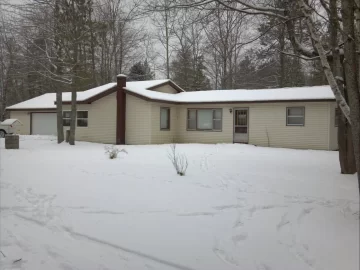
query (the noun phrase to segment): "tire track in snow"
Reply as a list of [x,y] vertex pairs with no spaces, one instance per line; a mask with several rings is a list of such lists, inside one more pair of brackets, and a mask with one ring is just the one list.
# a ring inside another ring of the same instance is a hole
[[195,270],[194,268],[188,267],[180,264],[174,263],[158,257],[147,254],[137,250],[132,249],[119,245],[94,237],[88,235],[73,231],[73,230],[69,228],[64,226],[63,229],[66,231],[71,235],[80,239],[83,239],[94,243],[113,248],[113,249],[120,250],[127,253],[158,263],[180,270]]
[[[66,233],[70,235],[73,239],[84,240],[99,245],[105,246],[131,254],[148,260],[180,270],[196,270],[190,267],[179,264],[172,262],[166,260],[152,255],[147,254],[137,250],[132,249],[116,244],[107,241],[91,236],[77,232],[70,228],[65,226],[60,226],[61,230]],[[41,227],[45,228],[50,229],[45,222],[44,222],[15,213],[15,216],[21,219]],[[72,269],[71,267],[67,269]],[[63,268],[66,269],[68,268]]]

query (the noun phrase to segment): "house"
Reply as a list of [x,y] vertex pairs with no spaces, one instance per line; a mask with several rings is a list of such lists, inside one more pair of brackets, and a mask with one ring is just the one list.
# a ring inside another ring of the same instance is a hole
[[[142,144],[183,143],[246,143],[263,146],[310,149],[337,150],[337,131],[335,115],[336,101],[329,86],[255,90],[218,90],[191,92],[186,92],[170,80],[158,80],[134,82],[127,82],[125,75],[117,75],[117,83],[110,83],[77,94],[77,117],[76,140],[83,141],[119,144]],[[14,105],[7,108],[12,118],[18,119],[23,123],[20,134],[56,134],[56,116],[55,93],[49,93]],[[64,129],[69,129],[71,93],[63,93],[63,119]]]

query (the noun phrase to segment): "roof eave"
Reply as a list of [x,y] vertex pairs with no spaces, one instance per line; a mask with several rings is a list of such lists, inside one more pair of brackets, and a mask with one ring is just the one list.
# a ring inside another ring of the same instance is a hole
[[43,108],[40,107],[36,108],[7,108],[4,110],[9,111],[33,111],[31,112],[36,111],[49,111],[51,112],[56,110],[56,108]]
[[284,103],[289,102],[293,103],[298,102],[335,102],[335,99],[302,99],[282,100],[268,100],[254,101],[256,100],[250,101],[239,101],[241,100],[233,101],[206,101],[202,102],[200,101],[188,102],[170,101],[158,99],[151,98],[125,89],[126,93],[150,102],[157,102],[171,104],[224,104],[228,104],[249,103]]

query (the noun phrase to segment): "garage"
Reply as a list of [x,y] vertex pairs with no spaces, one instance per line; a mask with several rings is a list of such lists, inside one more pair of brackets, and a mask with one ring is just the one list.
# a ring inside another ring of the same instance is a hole
[[55,113],[31,113],[31,134],[34,135],[56,135],[57,133],[57,114]]

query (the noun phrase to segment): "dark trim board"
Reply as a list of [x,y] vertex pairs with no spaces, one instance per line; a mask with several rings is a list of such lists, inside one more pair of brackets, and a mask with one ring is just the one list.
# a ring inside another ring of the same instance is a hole
[[27,108],[23,109],[7,109],[5,110],[11,112],[22,111],[26,111],[30,113],[30,112],[43,113],[49,112],[50,113],[55,112],[56,114],[56,108]]

